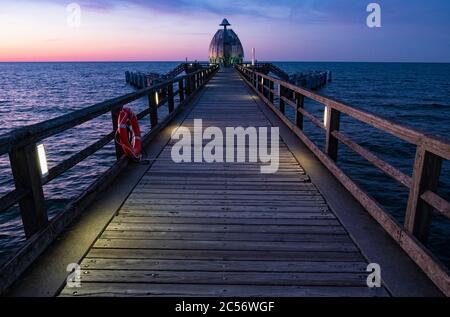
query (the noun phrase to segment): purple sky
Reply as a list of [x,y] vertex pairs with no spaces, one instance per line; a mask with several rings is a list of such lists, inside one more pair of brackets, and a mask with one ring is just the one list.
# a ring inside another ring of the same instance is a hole
[[[218,0],[168,0],[154,1],[132,0],[81,0],[77,1],[49,0],[32,1],[28,0],[1,0],[0,9],[0,61],[53,60],[183,60],[186,56],[190,59],[206,60],[209,43],[223,17],[228,18],[234,30],[240,37],[248,59],[252,48],[256,47],[258,60],[331,61],[397,61],[450,62],[450,1],[446,0],[296,0],[246,0],[240,1]],[[382,28],[368,28],[366,24],[367,15],[366,8],[370,2],[380,3],[382,10]],[[79,28],[68,28],[66,6],[73,1],[81,6],[81,23]]]

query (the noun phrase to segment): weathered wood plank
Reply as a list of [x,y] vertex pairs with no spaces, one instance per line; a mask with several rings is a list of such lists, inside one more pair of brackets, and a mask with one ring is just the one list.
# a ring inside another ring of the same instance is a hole
[[186,240],[182,241],[172,240],[157,240],[159,241],[136,239],[137,240],[127,239],[105,239],[99,238],[94,245],[94,248],[115,248],[132,250],[135,249],[155,249],[159,250],[163,249],[172,250],[235,250],[240,251],[244,250],[259,251],[265,251],[269,252],[273,251],[314,252],[356,252],[357,249],[353,243],[333,242],[298,242],[250,241],[208,241]]
[[188,260],[134,259],[113,259],[91,258],[85,258],[81,263],[82,269],[96,270],[126,270],[171,271],[193,271],[216,272],[310,272],[319,273],[323,272],[330,273],[366,273],[367,263],[363,262],[313,262],[307,261],[303,262],[295,261],[229,261],[214,260],[212,261],[206,260]]
[[231,285],[215,285],[187,284],[183,285],[173,284],[133,283],[85,283],[81,289],[73,289],[65,288],[62,293],[63,296],[167,296],[188,296],[203,297],[208,296],[227,297],[231,296],[256,297],[263,297],[269,294],[274,297],[298,297],[302,296],[325,297],[343,296],[358,297],[370,297],[389,296],[384,288],[380,288],[370,289],[366,287],[343,287],[321,286],[257,286],[253,285],[249,286]]
[[126,212],[121,209],[120,215],[121,217],[116,218],[117,221],[121,221],[122,216],[132,217],[149,217],[160,218],[164,217],[179,218],[202,218],[206,217],[217,218],[255,219],[286,219],[290,220],[299,219],[335,219],[334,215],[330,213],[326,213],[286,212],[282,213],[278,212],[256,212],[258,211],[249,212],[239,211],[235,212],[229,211],[225,212],[203,211],[158,211],[136,210],[137,209]]
[[313,199],[309,200],[289,201],[264,201],[255,199],[251,201],[232,199],[228,200],[224,199],[207,200],[203,200],[185,199],[186,200],[176,199],[171,200],[169,199],[156,199],[134,198],[130,198],[127,203],[130,207],[134,204],[140,205],[145,204],[161,205],[170,204],[168,205],[174,204],[185,205],[183,204],[193,205],[212,206],[216,205],[229,206],[295,206],[327,206],[322,198]]
[[368,274],[335,272],[329,273],[325,272],[315,273],[304,273],[294,272],[290,273],[280,272],[224,272],[180,271],[116,270],[86,270],[83,270],[81,278],[82,282],[90,282],[153,283],[175,284],[179,285],[186,284],[206,284],[243,285],[306,286],[358,286],[363,288],[367,287],[366,280]]
[[120,211],[120,213],[131,213],[135,211],[146,211],[150,212],[155,211],[168,211],[172,212],[187,211],[195,211],[212,212],[216,211],[235,212],[281,212],[304,213],[302,212],[311,213],[329,213],[330,211],[326,205],[302,206],[238,206],[240,205],[232,206],[214,205],[210,206],[174,204],[170,205],[151,205],[131,204],[127,202]]
[[132,250],[112,248],[92,248],[86,257],[134,259],[165,259],[182,260],[186,259],[197,260],[240,260],[263,261],[267,260],[276,261],[322,261],[359,262],[364,260],[359,252],[325,252],[320,251],[310,252],[274,251],[268,252],[264,250],[260,251],[250,250],[241,251],[233,250],[184,250],[136,249]]
[[316,234],[318,233],[311,234],[269,233],[226,233],[228,234],[209,232],[166,232],[162,231],[158,232],[146,231],[106,230],[100,237],[104,239],[136,239],[159,240],[193,240],[216,241],[267,241],[290,242],[302,241],[321,242],[335,241],[336,242],[346,242],[350,243],[351,239],[345,234]]
[[229,232],[242,233],[248,232],[273,233],[295,233],[299,234],[308,233],[330,234],[341,233],[345,233],[345,230],[340,226],[303,226],[299,225],[295,226],[269,225],[253,225],[255,226],[247,225],[237,225],[231,224],[217,225],[207,224],[209,225],[193,224],[177,224],[176,226],[172,224],[155,224],[117,223],[111,223],[107,229],[114,230],[145,231],[190,232],[220,232],[225,233]]
[[121,223],[126,224],[136,223],[137,224],[167,224],[175,226],[179,224],[216,225],[239,225],[258,226],[262,225],[297,226],[340,226],[339,222],[335,219],[303,219],[289,218],[285,219],[269,218],[239,218],[217,217],[163,217],[141,216],[135,216],[133,217],[125,215],[121,215],[112,220],[111,224]]
[[[279,203],[284,205],[294,203],[300,199],[303,201],[314,201],[323,202],[324,200],[322,196],[317,193],[306,195],[300,195],[296,196],[292,195],[288,195],[288,196],[264,194],[258,195],[231,195],[221,194],[217,195],[209,194],[185,194],[181,192],[177,194],[149,193],[137,193],[130,195],[129,199],[130,201],[139,200],[146,200],[149,202],[163,202],[169,200],[175,203],[178,201],[185,201],[190,204],[193,201],[226,201],[243,202],[247,203],[260,201],[267,202],[271,204],[275,204]],[[174,195],[178,199],[173,200]],[[195,200],[192,200],[194,196]]]

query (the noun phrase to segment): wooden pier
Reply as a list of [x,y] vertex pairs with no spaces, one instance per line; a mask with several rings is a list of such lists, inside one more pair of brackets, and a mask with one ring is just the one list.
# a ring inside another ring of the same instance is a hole
[[[449,203],[435,194],[441,159],[450,159],[450,143],[418,132],[243,66],[220,70],[215,65],[206,68],[44,123],[18,130],[0,138],[0,154],[9,153],[17,188],[1,199],[0,211],[19,203],[28,240],[24,248],[1,269],[0,289],[9,295],[72,296],[441,296],[450,294],[449,276],[446,269],[425,247],[431,211],[449,216]],[[131,163],[116,147],[117,162],[76,201],[71,203],[63,214],[49,222],[46,214],[42,186],[81,161],[112,140],[113,131],[80,153],[50,170],[48,175],[41,179],[34,154],[35,144],[41,140],[110,111],[114,120],[121,106],[148,95],[149,108],[137,116],[141,119],[150,117],[152,128],[144,140],[151,164],[145,165]],[[280,127],[280,167],[276,174],[260,174],[261,163],[174,163],[171,157],[171,132],[181,126],[192,129],[194,119],[202,119],[204,126],[231,127],[241,126]],[[392,177],[411,189],[405,228],[400,227],[380,206],[336,166],[338,142],[345,144]],[[418,153],[413,176],[405,175],[365,150],[339,131],[339,113],[344,113],[418,145]],[[318,148],[302,133],[303,119],[309,119],[325,131],[327,138],[325,152]],[[303,109],[303,98],[310,98],[325,104],[328,117],[325,125]],[[68,263],[79,263],[81,267],[81,288],[66,286]],[[381,265],[382,287],[369,288],[367,284],[369,262]],[[286,105],[296,108],[295,122],[291,122],[283,113]],[[161,89],[167,90],[167,99],[158,104],[154,94]],[[165,119],[158,116],[158,108],[168,106],[169,114]],[[274,104],[275,96],[280,92],[279,105]]]

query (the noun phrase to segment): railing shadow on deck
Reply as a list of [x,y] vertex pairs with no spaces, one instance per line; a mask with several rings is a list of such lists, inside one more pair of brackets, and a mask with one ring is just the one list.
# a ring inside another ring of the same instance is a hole
[[[151,131],[142,138],[145,147],[180,111],[193,97],[198,90],[203,87],[218,70],[218,65],[211,65],[207,68],[202,69],[183,76],[168,80],[159,84],[64,115],[47,121],[16,129],[0,137],[0,155],[8,154],[16,188],[0,198],[0,213],[5,212],[15,205],[19,205],[22,220],[26,238],[24,246],[17,252],[13,258],[0,268],[0,294],[14,282],[17,278],[45,249],[95,198],[98,193],[107,187],[118,174],[128,165],[129,161],[124,155],[121,146],[117,144],[115,148],[117,160],[115,164],[90,185],[86,191],[74,201],[70,202],[63,211],[50,221],[47,214],[46,202],[43,191],[43,186],[78,164],[114,140],[117,127],[117,119],[122,107],[143,97],[148,97],[148,108],[136,115],[140,121],[149,115]],[[45,139],[94,119],[108,112],[112,113],[112,131],[81,151],[48,170],[46,174],[42,174],[38,156],[38,143]],[[158,119],[158,108],[167,104],[169,114],[162,121]],[[179,97],[179,103],[175,105],[175,96]],[[174,87],[179,87],[175,92]]]
[[[298,87],[282,80],[258,72],[248,66],[236,65],[236,68],[246,82],[257,94],[300,139],[369,213],[406,252],[413,260],[443,292],[446,296],[450,296],[450,279],[447,268],[425,247],[427,241],[432,215],[435,212],[450,219],[450,203],[439,196],[436,192],[443,160],[450,160],[450,140],[428,135],[369,112],[361,110],[324,96],[310,90]],[[339,141],[386,174],[410,190],[405,217],[405,222],[403,227],[391,216],[381,206],[375,199],[368,194],[336,165]],[[412,176],[407,175],[375,155],[355,142],[347,135],[339,131],[341,113],[392,135],[417,146]],[[323,151],[303,132],[303,123],[305,117],[316,126],[324,131],[326,137],[325,147]],[[325,106],[325,124],[304,109],[304,98],[316,101]],[[294,123],[284,114],[286,105],[293,107],[295,114]],[[274,96],[278,96],[278,107],[276,107]]]

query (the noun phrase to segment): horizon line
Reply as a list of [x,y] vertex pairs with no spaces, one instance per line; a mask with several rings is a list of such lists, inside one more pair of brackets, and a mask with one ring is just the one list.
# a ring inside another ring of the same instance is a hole
[[[185,60],[85,60],[48,60],[50,61],[41,60],[35,61],[31,60],[29,61],[0,61],[0,64],[13,63],[152,63],[166,63],[170,62],[179,63],[186,62]],[[268,59],[270,60],[257,60],[257,62],[278,62],[319,63],[393,63],[416,64],[450,64],[450,60],[448,61],[394,61],[390,60],[382,61],[371,61],[357,60],[355,61],[349,60],[286,60]],[[208,60],[188,60],[187,62],[209,62]],[[245,61],[244,64],[251,63],[251,61]]]

